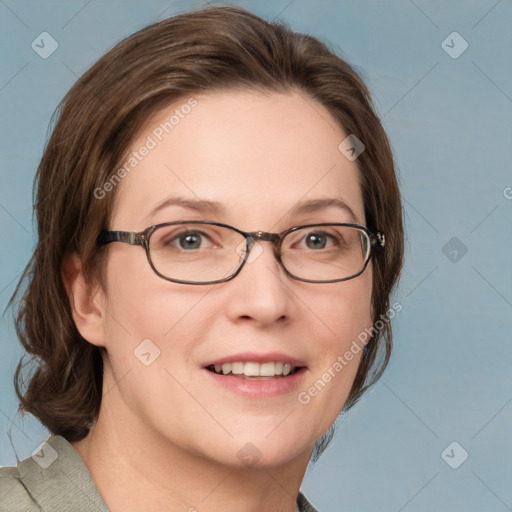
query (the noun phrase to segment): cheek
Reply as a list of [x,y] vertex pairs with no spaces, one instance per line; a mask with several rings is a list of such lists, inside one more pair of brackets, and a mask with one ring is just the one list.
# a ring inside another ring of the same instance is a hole
[[366,272],[354,279],[332,285],[332,288],[325,288],[325,293],[319,294],[319,300],[315,301],[315,310],[319,311],[331,333],[331,340],[329,344],[333,349],[342,350],[366,328],[372,327],[371,287],[372,281],[370,272]]
[[[194,359],[194,349],[206,339],[212,323],[218,315],[216,309],[211,307],[208,296],[214,286],[195,287],[165,281],[154,274],[144,256],[140,261],[123,260],[122,265],[115,265],[112,257],[112,266],[109,270],[108,295],[106,322],[106,345],[112,377],[115,382],[122,379],[127,387],[132,380],[135,387],[126,393],[125,400],[129,401],[144,389],[151,389],[154,399],[157,395],[156,390],[161,390],[168,399],[169,389],[179,390],[179,386],[170,377],[166,370],[179,377],[181,383]],[[115,272],[121,267],[123,271]],[[130,378],[124,379],[127,374]]]
[[319,294],[312,312],[322,320],[322,328],[317,333],[314,363],[310,369],[310,375],[297,398],[301,407],[305,407],[318,423],[320,436],[329,427],[338,415],[347,399],[357,371],[364,346],[362,339],[366,329],[371,328],[371,273],[366,272],[357,278],[325,288],[325,293]]
[[[321,376],[322,380],[335,383],[331,388],[331,392],[343,394],[349,390],[356,373],[364,345],[360,340],[364,337],[365,330],[371,327],[371,313],[370,294],[366,293],[364,289],[359,289],[357,293],[343,294],[337,298],[328,296],[323,299],[323,311],[319,314],[325,321],[324,335],[318,337],[316,341],[317,345],[315,363],[312,371],[317,377]],[[326,372],[332,377],[336,373],[336,378],[330,379]],[[317,305],[317,310],[320,311],[320,305]]]
[[[122,403],[138,417],[155,418],[163,425],[177,432],[184,429],[182,421],[173,413],[173,409],[188,410],[199,417],[205,412],[192,401],[181,384],[190,387],[187,378],[188,365],[191,360],[195,346],[203,340],[208,331],[207,324],[212,321],[212,316],[205,308],[203,299],[210,287],[200,289],[163,281],[158,276],[146,275],[142,269],[133,269],[132,276],[141,275],[137,280],[129,278],[126,271],[116,274],[113,270],[110,275],[106,322],[106,346],[108,354],[108,366],[105,373],[107,389],[116,390],[108,396],[116,408]],[[168,407],[171,401],[174,409]]]
[[130,339],[132,343],[140,343],[145,337],[165,342],[176,332],[198,329],[201,316],[197,314],[203,296],[209,291],[210,287],[205,287],[201,289],[166,281],[156,275],[151,268],[143,251],[132,247],[132,253],[115,254],[110,258],[107,273],[109,277],[108,287],[107,322],[110,332],[107,340],[122,337]]

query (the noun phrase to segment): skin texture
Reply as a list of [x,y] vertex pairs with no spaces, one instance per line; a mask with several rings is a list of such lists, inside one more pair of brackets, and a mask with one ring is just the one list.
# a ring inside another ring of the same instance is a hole
[[[289,278],[278,264],[269,242],[261,242],[263,252],[232,281],[215,285],[195,286],[165,281],[152,272],[143,249],[115,242],[108,247],[105,288],[88,286],[82,276],[79,257],[71,254],[66,263],[67,287],[77,328],[87,341],[106,348],[103,399],[99,419],[86,438],[72,444],[84,460],[111,511],[169,510],[200,511],[292,511],[315,442],[327,431],[343,407],[356,373],[360,352],[306,405],[297,400],[298,393],[308,389],[347,349],[360,332],[371,326],[371,265],[359,277],[345,282],[324,284],[303,283]],[[140,231],[151,225],[181,219],[222,221],[244,230],[280,232],[298,224],[353,221],[346,210],[334,207],[298,215],[289,213],[301,200],[340,198],[351,207],[361,225],[366,224],[357,166],[337,150],[345,135],[325,107],[300,93],[219,92],[195,96],[198,103],[120,183],[110,230]],[[283,352],[306,362],[307,368],[296,390],[270,398],[246,398],[216,384],[202,367],[210,360],[248,351],[258,353]],[[170,196],[219,202],[223,208],[215,214],[177,206],[168,206],[149,218],[148,212]],[[142,364],[132,352],[147,337],[161,350],[160,355],[149,367]],[[173,105],[153,118],[132,144],[132,151],[141,147],[157,126],[180,105]],[[261,457],[255,466],[247,467],[236,454],[249,442],[256,446]]]

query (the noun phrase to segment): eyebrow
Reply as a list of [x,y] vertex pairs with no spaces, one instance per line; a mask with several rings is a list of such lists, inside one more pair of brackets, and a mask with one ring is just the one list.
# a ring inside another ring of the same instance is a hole
[[223,206],[218,202],[206,200],[197,200],[180,197],[169,197],[155,206],[146,217],[147,220],[160,211],[171,206],[177,206],[196,211],[200,213],[212,213],[216,215],[224,211]]
[[[145,218],[148,219],[160,211],[171,206],[177,206],[196,211],[200,213],[212,213],[217,216],[226,210],[219,202],[207,200],[198,200],[179,197],[169,197],[156,205]],[[290,211],[287,215],[293,215],[318,212],[325,209],[334,207],[345,211],[350,216],[350,220],[355,223],[360,222],[353,210],[345,201],[339,198],[330,198],[328,199],[317,199],[298,202]]]
[[330,198],[328,199],[318,199],[301,202],[294,206],[290,212],[291,215],[305,213],[314,213],[331,207],[335,207],[343,210],[349,214],[350,220],[354,223],[360,223],[359,219],[350,206],[346,202],[339,198]]

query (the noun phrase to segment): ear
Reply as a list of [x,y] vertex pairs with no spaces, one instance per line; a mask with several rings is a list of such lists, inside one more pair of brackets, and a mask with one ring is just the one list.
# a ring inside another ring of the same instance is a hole
[[64,259],[62,267],[62,276],[70,304],[73,319],[78,331],[84,339],[97,346],[105,346],[105,332],[106,302],[104,293],[99,284],[93,285],[87,282],[84,276],[82,263],[80,257],[75,253],[69,253]]

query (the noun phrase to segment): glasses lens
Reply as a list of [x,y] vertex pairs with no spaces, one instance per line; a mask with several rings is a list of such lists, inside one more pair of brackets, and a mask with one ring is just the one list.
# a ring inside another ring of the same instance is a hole
[[308,226],[291,232],[283,240],[281,254],[282,263],[289,272],[298,278],[315,281],[326,281],[347,279],[356,275],[364,268],[370,253],[370,240],[365,231],[353,227],[334,225],[326,226]]
[[159,274],[171,279],[199,283],[203,282],[220,281],[236,272],[242,262],[246,246],[245,238],[240,234],[228,228],[209,224],[190,223],[185,224],[162,226],[156,229],[151,235],[149,244],[150,256],[153,265]]

